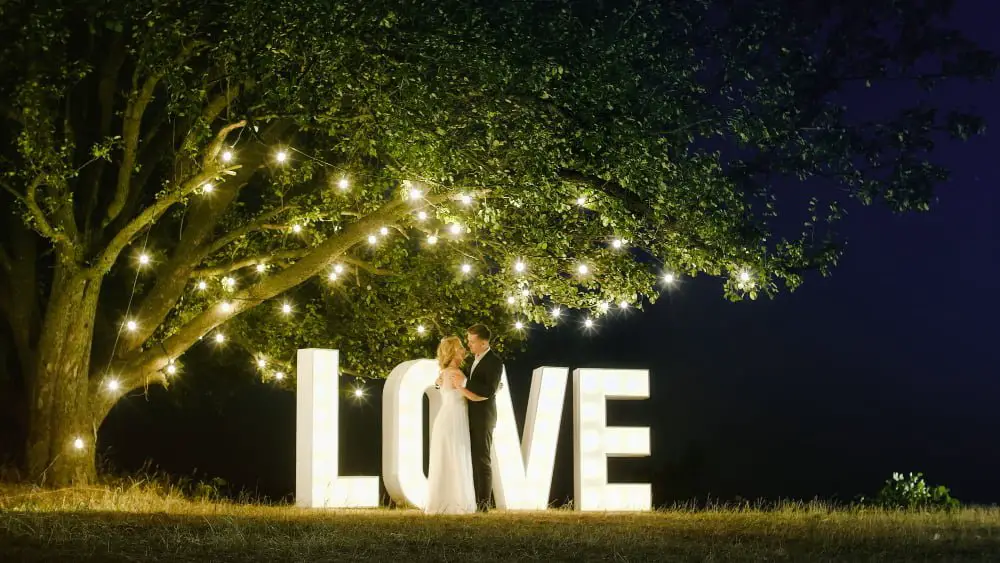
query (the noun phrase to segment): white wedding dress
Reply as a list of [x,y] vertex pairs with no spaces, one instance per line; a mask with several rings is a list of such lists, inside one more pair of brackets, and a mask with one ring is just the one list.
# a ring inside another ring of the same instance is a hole
[[428,475],[428,493],[425,514],[466,514],[475,512],[476,507],[471,457],[471,443],[466,399],[455,389],[450,377],[446,375],[442,379],[439,391],[441,395],[441,405],[433,422],[430,437]]

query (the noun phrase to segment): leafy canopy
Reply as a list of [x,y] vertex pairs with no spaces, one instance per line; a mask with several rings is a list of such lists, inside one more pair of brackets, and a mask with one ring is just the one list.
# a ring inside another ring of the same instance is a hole
[[[982,133],[978,117],[916,102],[876,111],[842,105],[844,93],[906,82],[930,89],[943,80],[992,78],[997,59],[941,23],[951,2],[880,0],[805,3],[794,0],[469,2],[464,0],[331,2],[150,0],[90,2],[66,0],[0,4],[3,127],[0,137],[4,205],[18,214],[3,234],[7,300],[17,291],[16,270],[29,258],[38,301],[28,342],[44,327],[42,311],[62,272],[87,272],[103,282],[91,370],[100,377],[107,364],[124,373],[161,373],[191,345],[218,337],[268,358],[266,371],[280,369],[297,347],[335,347],[345,351],[348,368],[363,376],[379,375],[399,360],[428,353],[435,339],[481,319],[491,323],[503,339],[518,338],[512,323],[577,322],[656,300],[665,275],[719,275],[725,295],[735,299],[796,288],[810,270],[827,274],[842,252],[835,226],[845,204],[881,202],[897,211],[926,210],[947,173],[930,160],[935,142]],[[802,184],[778,212],[778,186],[791,177]],[[25,225],[40,237],[34,254],[26,250]]]

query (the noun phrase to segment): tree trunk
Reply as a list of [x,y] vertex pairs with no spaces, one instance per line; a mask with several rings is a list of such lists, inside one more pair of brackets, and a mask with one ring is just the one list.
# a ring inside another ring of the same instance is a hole
[[29,377],[29,424],[26,453],[27,470],[32,479],[51,486],[64,486],[90,483],[96,478],[95,453],[97,425],[91,415],[88,379],[92,337],[100,284],[100,280],[72,266],[61,264],[57,266],[49,302],[42,325],[33,377]]

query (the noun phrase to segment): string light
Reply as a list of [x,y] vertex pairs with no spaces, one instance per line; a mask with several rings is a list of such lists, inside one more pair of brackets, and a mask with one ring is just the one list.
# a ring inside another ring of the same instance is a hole
[[586,275],[589,273],[589,269],[587,265],[585,264],[580,264],[577,269],[578,273],[581,275]]
[[223,313],[229,313],[231,312],[233,308],[231,303],[227,301],[222,301],[224,302],[220,303],[220,308]]
[[233,157],[233,154],[231,150],[226,150],[222,152],[221,157],[222,161],[228,163],[232,161]]
[[427,243],[430,245],[435,245],[438,241],[438,237],[433,235],[429,235],[427,239]]
[[525,263],[519,260],[515,263],[515,264],[514,268],[516,272],[521,273],[525,271],[526,267]]
[[301,233],[302,229],[302,226],[298,224],[294,224],[292,227],[292,231],[297,234]]
[[598,307],[601,312],[606,313],[609,309],[609,304],[606,302],[601,302]]
[[530,296],[530,290],[526,288],[523,288],[521,292],[522,296],[526,297]]
[[266,358],[260,357],[256,360],[256,363],[257,367],[261,369],[266,368],[267,364]]
[[389,228],[382,226],[379,231],[382,236],[387,236],[389,233]]
[[127,331],[132,332],[136,331],[138,328],[137,322],[133,320],[130,320],[126,322],[125,327]]
[[676,280],[675,276],[671,273],[665,273],[663,277],[663,281],[667,284],[671,284]]
[[341,264],[336,264],[333,269],[335,273],[339,274],[343,272],[344,268]]
[[619,308],[623,310],[628,309],[630,305],[629,304],[627,301],[621,301],[619,304]]
[[466,274],[470,273],[472,268],[470,264],[465,263],[461,265],[461,271]]
[[168,375],[172,375],[176,374],[177,370],[177,369],[175,365],[172,361],[166,366],[166,371]]
[[110,378],[107,382],[107,388],[111,391],[117,391],[120,387],[120,382],[114,378]]
[[417,213],[417,217],[419,221],[424,221],[426,220],[428,216],[426,212],[424,211],[420,211]]
[[354,396],[357,398],[361,398],[364,396],[364,392],[363,388],[359,387],[356,387],[353,392]]
[[329,281],[336,281],[338,278],[338,273],[334,271],[331,271],[328,276]]
[[373,245],[377,244],[377,236],[375,235],[369,235],[367,239],[369,244]]
[[73,447],[77,450],[83,450],[85,446],[85,441],[81,438],[78,437],[74,439],[73,443]]
[[420,323],[416,328],[417,333],[421,335],[425,333],[426,329],[424,325]]
[[224,334],[220,332],[215,334],[214,338],[216,342],[216,343],[221,344],[225,342],[225,338]]
[[615,238],[612,242],[612,247],[616,249],[620,249],[623,245],[623,241],[620,239]]
[[449,228],[450,232],[454,235],[458,235],[462,233],[462,228],[460,225],[456,224],[452,224]]
[[461,203],[465,205],[468,205],[472,203],[472,198],[470,195],[466,194],[462,194],[460,198]]
[[197,289],[199,290],[203,290],[207,289],[207,283],[203,280],[202,280],[197,283]]
[[229,290],[233,289],[234,286],[236,282],[235,281],[232,277],[227,277],[223,278],[222,282],[225,288]]
[[588,318],[584,320],[584,326],[589,329],[593,327],[594,323],[592,319]]
[[260,263],[256,265],[256,271],[259,273],[263,273],[266,271],[267,267],[264,263]]
[[559,318],[562,312],[560,307],[556,306],[551,309],[551,316],[554,318]]
[[274,373],[274,378],[279,381],[283,379],[285,375],[283,372],[279,371]]
[[282,313],[287,315],[292,313],[292,305],[286,302],[282,304],[281,309]]
[[576,200],[577,205],[582,206],[586,205],[587,200],[585,196],[579,196]]
[[350,186],[350,182],[347,176],[342,176],[339,180],[337,185],[340,190],[347,190]]
[[203,194],[204,193],[212,193],[214,189],[214,187],[212,183],[205,183],[202,187]]
[[507,296],[507,303],[511,305],[513,305],[516,301],[516,300],[513,296],[509,296],[508,298]]
[[275,159],[279,164],[283,164],[287,160],[288,156],[287,152],[284,150],[278,150],[275,155]]
[[742,270],[739,274],[739,280],[744,283],[748,282],[750,279],[750,275],[748,271],[744,270]]
[[147,265],[150,263],[151,259],[149,255],[145,253],[141,253],[138,258],[138,261],[140,265]]
[[421,190],[417,188],[411,188],[409,191],[409,199],[414,200],[421,198],[423,194]]
[[518,321],[514,323],[514,328],[517,330],[521,330],[524,328],[524,324],[520,321]]

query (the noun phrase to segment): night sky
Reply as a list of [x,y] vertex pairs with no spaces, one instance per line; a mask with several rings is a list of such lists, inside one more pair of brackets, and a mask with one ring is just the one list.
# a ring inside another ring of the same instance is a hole
[[[723,299],[721,281],[706,277],[684,280],[650,308],[605,321],[598,332],[588,337],[577,327],[533,331],[526,351],[507,364],[517,419],[522,424],[532,369],[538,366],[649,368],[652,400],[610,404],[610,423],[652,427],[652,459],[611,461],[611,479],[653,482],[655,504],[687,499],[830,498],[849,501],[859,494],[873,494],[893,471],[923,471],[931,483],[948,485],[961,501],[1000,503],[1000,438],[1000,353],[996,320],[1000,317],[1000,237],[994,219],[1000,216],[1000,134],[1000,84],[944,86],[930,100],[972,108],[985,115],[991,128],[986,137],[940,146],[936,157],[954,172],[951,181],[939,189],[940,202],[927,214],[894,215],[883,207],[852,207],[839,228],[851,244],[831,278],[813,276],[796,292],[754,302],[732,303]],[[233,354],[204,357],[197,373],[187,374],[176,386],[121,402],[101,429],[99,446],[118,470],[133,471],[146,461],[172,474],[224,478],[233,489],[246,488],[273,498],[290,497],[294,489],[295,394],[255,381],[246,358]],[[372,382],[365,404],[346,398],[342,404],[341,473],[380,474],[380,382]],[[959,0],[954,14],[957,25],[979,44],[1000,52],[988,0]],[[568,386],[552,499],[559,501],[572,497],[571,390]],[[865,104],[876,112],[900,94],[866,92]],[[851,94],[845,100],[849,105],[863,102]]]

